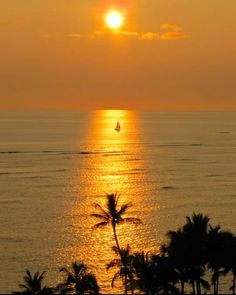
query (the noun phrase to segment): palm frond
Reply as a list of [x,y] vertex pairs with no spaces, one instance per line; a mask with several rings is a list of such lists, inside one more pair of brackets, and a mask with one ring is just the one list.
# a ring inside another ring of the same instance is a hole
[[120,209],[117,213],[118,216],[120,216],[126,212],[128,208],[129,209],[131,206],[132,208],[132,203],[129,203],[122,205]]
[[92,214],[91,215],[91,216],[96,218],[101,219],[109,220],[109,218],[105,215],[94,213]]
[[70,273],[70,271],[65,267],[64,267],[60,269],[59,272],[63,272]]
[[94,229],[106,226],[108,223],[108,221],[103,221],[105,222],[101,222],[96,224],[91,228],[95,228]]
[[100,204],[96,203],[94,203],[94,207],[100,211],[105,217],[106,215],[108,219],[109,217],[109,213],[104,210]]
[[116,280],[120,278],[120,271],[116,272],[118,273],[115,273],[112,279],[111,285],[113,289],[114,288],[115,282]]
[[47,271],[43,271],[40,275],[38,272],[37,279],[40,283],[42,283],[43,280],[45,276],[46,272]]
[[28,290],[29,289],[28,286],[27,286],[24,284],[19,284],[18,286],[21,288]]
[[208,283],[209,282],[203,279],[200,279],[200,282],[204,289],[209,290],[210,288],[210,284]]
[[115,254],[119,255],[119,248],[118,250],[117,246],[112,246],[113,253],[114,251],[115,253]]
[[122,264],[120,259],[113,259],[112,261],[107,264],[106,269],[109,270],[110,268],[117,267],[121,267]]

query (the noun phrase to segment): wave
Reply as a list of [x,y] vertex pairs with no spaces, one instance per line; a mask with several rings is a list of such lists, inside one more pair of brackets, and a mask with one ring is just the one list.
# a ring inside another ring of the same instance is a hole
[[23,153],[25,152],[17,151],[1,151],[0,154],[16,154]]
[[127,152],[123,151],[65,151],[51,150],[33,151],[17,151],[11,150],[13,151],[0,151],[0,154],[40,154],[46,154],[65,155],[94,155],[98,154],[106,156],[113,155],[124,155],[124,154],[128,155]]
[[183,147],[194,146],[198,147],[199,146],[203,146],[206,144],[200,143],[167,143],[165,144],[154,144],[154,146],[161,147]]
[[22,201],[20,200],[0,200],[0,204],[2,205],[15,204],[22,204]]
[[[68,170],[66,169],[56,169],[54,170],[46,170],[30,171],[22,171],[6,172],[2,172],[1,171],[0,176],[3,175],[12,175],[23,174],[27,174],[44,173],[51,173],[64,172]],[[24,178],[46,178],[46,176],[43,176],[38,175],[34,176],[27,176]]]
[[164,186],[160,188],[163,190],[172,190],[176,188],[172,186],[171,186]]
[[221,177],[225,175],[217,174],[209,174],[204,177]]

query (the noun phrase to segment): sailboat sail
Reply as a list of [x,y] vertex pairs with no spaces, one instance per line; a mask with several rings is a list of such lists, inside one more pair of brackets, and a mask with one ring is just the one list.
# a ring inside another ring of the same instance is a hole
[[115,128],[116,131],[120,131],[121,127],[119,121],[117,121],[117,124]]

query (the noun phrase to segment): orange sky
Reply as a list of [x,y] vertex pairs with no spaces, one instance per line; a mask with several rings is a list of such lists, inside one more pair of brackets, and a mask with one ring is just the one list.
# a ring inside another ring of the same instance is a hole
[[[236,0],[109,0],[0,0],[0,108],[27,109],[31,108],[76,109],[128,109],[185,110],[229,110],[236,109],[236,15]],[[107,10],[114,7],[122,11],[126,19],[124,27],[116,35],[104,26],[103,17]]]

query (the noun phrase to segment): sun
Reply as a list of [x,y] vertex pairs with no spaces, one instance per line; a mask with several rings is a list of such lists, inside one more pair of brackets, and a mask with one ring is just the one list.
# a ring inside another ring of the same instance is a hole
[[111,29],[116,30],[114,29],[118,29],[123,25],[124,21],[124,18],[122,14],[120,12],[116,11],[111,11],[107,13],[105,17],[105,22],[107,26]]

